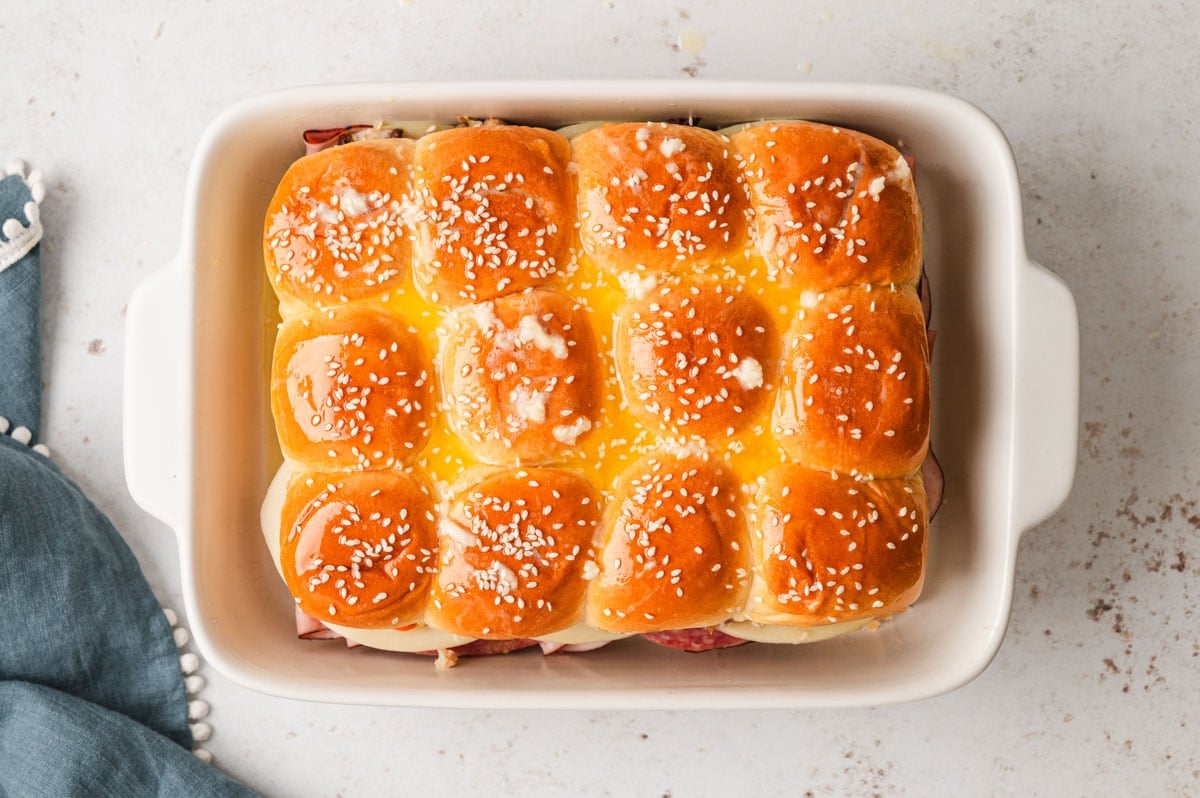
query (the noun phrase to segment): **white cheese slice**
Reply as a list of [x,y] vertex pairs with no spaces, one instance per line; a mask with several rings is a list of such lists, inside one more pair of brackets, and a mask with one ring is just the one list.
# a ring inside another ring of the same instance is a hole
[[796,644],[817,642],[858,630],[871,623],[873,618],[857,621],[813,627],[799,627],[764,625],[748,622],[729,622],[721,625],[718,629],[732,636],[755,642],[777,644]]
[[535,638],[540,641],[568,645],[577,645],[590,643],[611,641],[633,636],[627,633],[618,633],[602,631],[583,624],[577,624],[561,631]]

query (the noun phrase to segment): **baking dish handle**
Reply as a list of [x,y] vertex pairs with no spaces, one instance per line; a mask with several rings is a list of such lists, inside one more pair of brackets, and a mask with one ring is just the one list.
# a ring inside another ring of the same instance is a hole
[[179,533],[184,529],[188,518],[192,443],[189,432],[193,398],[190,366],[193,336],[193,268],[178,260],[148,277],[135,289],[127,309],[124,387],[124,461],[127,485],[133,498],[141,507]]
[[1018,530],[1025,531],[1049,517],[1066,501],[1073,483],[1077,459],[1079,412],[1079,325],[1076,305],[1068,287],[1059,277],[1030,260],[1019,273],[1016,327],[1015,404],[1014,512]]

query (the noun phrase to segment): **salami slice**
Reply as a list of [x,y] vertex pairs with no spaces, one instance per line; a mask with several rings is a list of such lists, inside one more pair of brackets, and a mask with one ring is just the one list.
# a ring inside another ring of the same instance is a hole
[[658,645],[690,652],[701,652],[744,645],[749,642],[724,633],[715,627],[701,627],[642,634],[643,638]]

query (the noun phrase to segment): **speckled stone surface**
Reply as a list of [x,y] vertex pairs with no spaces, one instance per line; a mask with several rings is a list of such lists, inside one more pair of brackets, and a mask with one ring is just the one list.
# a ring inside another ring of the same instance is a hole
[[1200,615],[1200,464],[1200,235],[1195,198],[1200,179],[1200,51],[1193,11],[1186,2],[1004,3],[987,5],[887,0],[854,4],[774,2],[375,2],[310,6],[275,1],[159,4],[21,3],[0,1],[0,158],[26,156],[45,172],[46,442],[125,533],[164,602],[181,607],[174,539],[129,500],[121,469],[121,365],[125,302],[136,284],[170,259],[178,241],[189,154],[208,120],[237,99],[289,85],[352,80],[572,77],[677,77],[900,82],[950,92],[978,104],[998,121],[1012,142],[1022,179],[1029,252],[1068,281],[1079,304],[1083,337],[1081,448],[1076,490],[1060,514],[1026,535],[1021,546],[1011,627],[995,663],[979,679],[953,694],[911,705],[864,711],[679,713],[426,711],[323,706],[274,699],[241,689],[205,668],[215,733],[208,745],[219,765],[264,793],[293,796],[409,794],[645,795],[1186,795],[1200,793]]

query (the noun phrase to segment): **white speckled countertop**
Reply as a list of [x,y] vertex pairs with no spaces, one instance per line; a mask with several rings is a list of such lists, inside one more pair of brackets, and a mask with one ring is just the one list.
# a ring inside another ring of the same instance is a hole
[[330,81],[550,77],[675,77],[898,82],[950,92],[984,107],[1010,136],[1022,178],[1029,252],[1068,281],[1079,304],[1083,332],[1082,441],[1076,489],[1065,509],[1022,542],[1011,627],[996,661],[977,681],[952,694],[908,706],[845,712],[452,712],[310,705],[249,693],[206,667],[216,763],[263,793],[285,796],[490,793],[541,795],[1156,795],[1200,793],[1200,615],[1200,463],[1200,227],[1195,196],[1200,180],[1200,56],[1194,12],[1186,2],[997,3],[969,12],[952,0],[882,0],[851,5],[819,2],[457,2],[374,0],[316,7],[279,1],[158,4],[59,2],[47,13],[38,4],[0,0],[0,159],[23,155],[47,172],[45,266],[46,439],[60,461],[123,531],[164,603],[180,608],[177,554],[170,532],[137,509],[127,494],[121,467],[121,368],[125,304],[134,285],[170,259],[178,241],[190,151],[208,121],[232,101],[284,86]]

